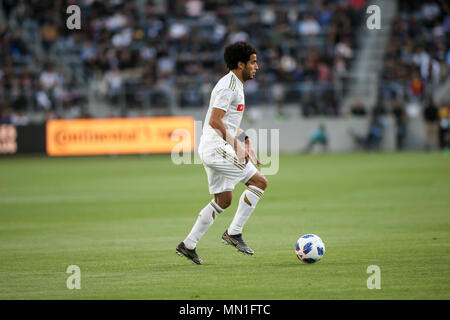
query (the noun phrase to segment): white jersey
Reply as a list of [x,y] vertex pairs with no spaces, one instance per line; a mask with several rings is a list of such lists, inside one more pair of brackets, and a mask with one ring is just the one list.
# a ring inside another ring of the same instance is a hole
[[210,146],[222,143],[225,141],[209,124],[210,119],[213,108],[218,108],[226,112],[222,120],[226,129],[232,136],[236,136],[237,130],[240,126],[243,115],[245,103],[243,87],[243,84],[231,70],[229,73],[220,79],[212,91],[210,101],[209,108],[206,115],[201,140],[202,145],[206,144]]

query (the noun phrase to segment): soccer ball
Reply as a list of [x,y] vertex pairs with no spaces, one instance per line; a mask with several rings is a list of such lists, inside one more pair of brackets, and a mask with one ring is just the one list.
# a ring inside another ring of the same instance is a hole
[[307,234],[302,236],[297,240],[295,248],[297,258],[306,263],[314,263],[322,259],[325,252],[325,246],[321,238],[316,235],[312,234]]

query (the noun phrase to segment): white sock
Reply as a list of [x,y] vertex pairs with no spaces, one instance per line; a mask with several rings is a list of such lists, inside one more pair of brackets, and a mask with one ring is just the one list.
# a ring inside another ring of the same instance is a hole
[[232,235],[241,234],[244,226],[251,214],[255,208],[257,203],[265,191],[261,189],[252,185],[250,185],[243,193],[240,198],[238,208],[235,215],[233,220],[228,229],[228,234]]
[[195,248],[197,243],[200,239],[206,232],[213,223],[217,215],[224,211],[223,209],[217,205],[213,199],[212,201],[201,210],[197,219],[191,231],[185,240],[183,241],[186,247],[191,250]]

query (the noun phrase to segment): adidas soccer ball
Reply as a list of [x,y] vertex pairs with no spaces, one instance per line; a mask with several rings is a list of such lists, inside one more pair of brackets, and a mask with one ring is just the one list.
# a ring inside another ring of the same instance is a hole
[[314,263],[322,259],[325,252],[325,246],[321,238],[316,235],[312,234],[307,234],[302,236],[297,240],[295,248],[297,258],[306,263]]

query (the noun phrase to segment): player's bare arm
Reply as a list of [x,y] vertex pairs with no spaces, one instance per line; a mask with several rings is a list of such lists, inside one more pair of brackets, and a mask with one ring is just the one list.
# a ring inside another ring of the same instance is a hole
[[[245,135],[245,131],[240,128],[237,129],[237,134],[238,140],[240,139],[241,141],[243,140],[245,144],[245,150],[248,155],[249,158],[252,163],[258,166],[261,164],[259,160],[251,142],[248,136]],[[243,137],[242,139],[238,138],[243,136],[245,136],[245,140]]]
[[218,132],[221,137],[234,148],[238,157],[239,161],[243,163],[247,163],[248,161],[249,155],[247,151],[247,147],[244,149],[238,141],[236,137],[232,136],[227,130],[223,123],[222,119],[226,112],[223,110],[217,108],[213,108],[212,111],[209,123],[210,126]]
[[246,139],[245,142],[245,147],[246,153],[247,153],[249,158],[252,163],[258,166],[262,165],[261,164],[254,149],[252,143],[251,145],[250,139]]

